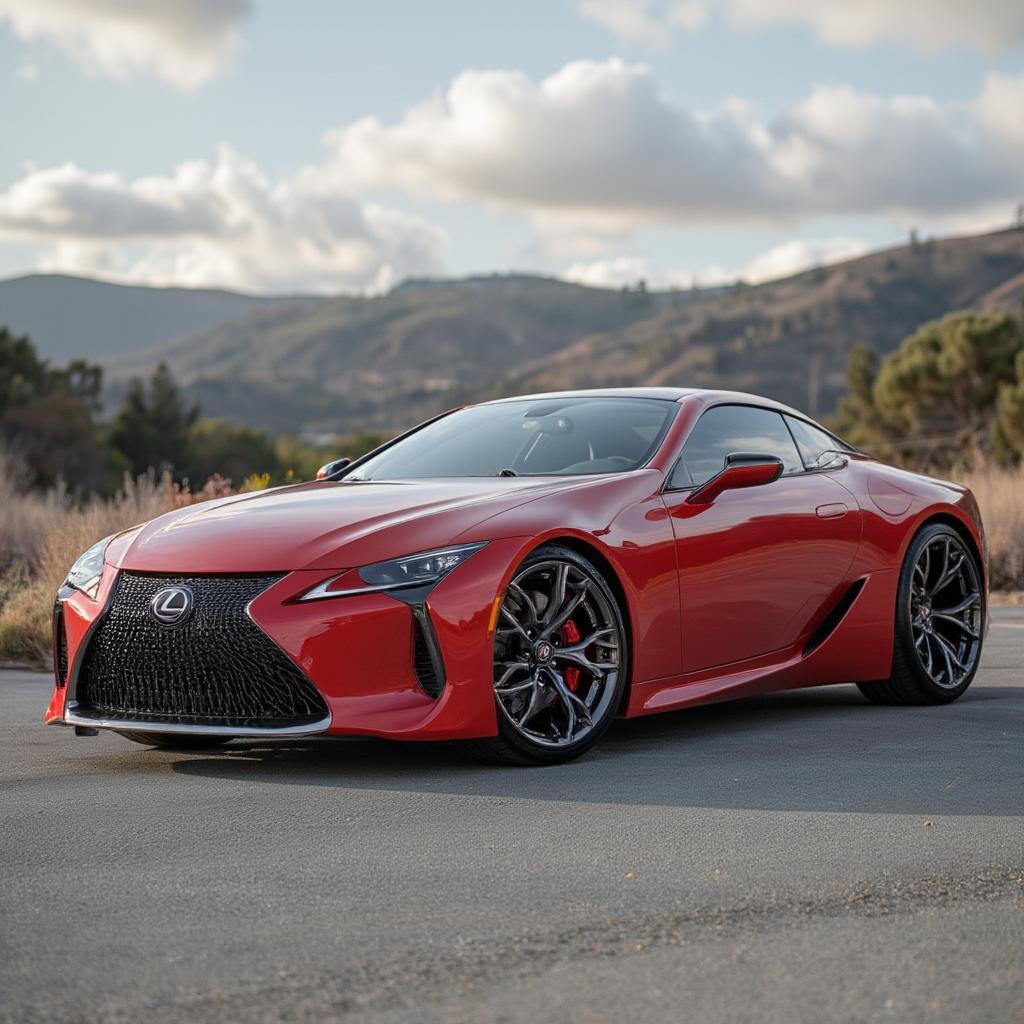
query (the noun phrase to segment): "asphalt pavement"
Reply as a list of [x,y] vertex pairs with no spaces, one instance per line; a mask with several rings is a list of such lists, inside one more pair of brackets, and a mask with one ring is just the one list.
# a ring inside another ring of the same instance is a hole
[[448,746],[401,745],[369,740],[238,742],[218,753],[176,754],[147,750],[112,734],[89,739],[40,724],[50,680],[28,672],[0,672],[0,1021],[260,1021],[545,1022],[1024,1022],[1024,609],[997,609],[978,677],[963,700],[941,709],[869,706],[853,687],[820,688],[618,723],[595,752],[572,765],[545,770],[477,766]]

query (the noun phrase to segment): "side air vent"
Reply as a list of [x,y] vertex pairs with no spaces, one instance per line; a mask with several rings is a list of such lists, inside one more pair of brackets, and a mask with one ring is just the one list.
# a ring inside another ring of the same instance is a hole
[[68,672],[68,649],[66,629],[64,623],[63,602],[58,600],[55,605],[53,615],[54,664],[57,686],[66,685]]
[[804,656],[811,654],[816,649],[833,633],[854,603],[865,583],[865,579],[861,578],[853,582],[842,595],[808,639],[803,652]]
[[425,609],[414,608],[414,643],[413,654],[414,668],[419,684],[427,695],[434,699],[439,697],[445,682],[444,666],[429,617]]

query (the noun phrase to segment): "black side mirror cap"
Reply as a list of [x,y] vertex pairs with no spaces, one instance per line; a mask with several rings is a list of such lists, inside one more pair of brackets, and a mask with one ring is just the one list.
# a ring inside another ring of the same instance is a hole
[[353,460],[347,457],[342,457],[327,463],[320,467],[316,475],[316,480],[335,480],[339,479],[343,476],[344,472],[351,464]]

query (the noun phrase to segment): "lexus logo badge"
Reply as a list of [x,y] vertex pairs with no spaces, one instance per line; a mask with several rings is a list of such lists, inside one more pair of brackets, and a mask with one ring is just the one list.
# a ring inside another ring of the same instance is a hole
[[194,605],[194,594],[188,587],[180,586],[175,586],[162,589],[153,596],[149,608],[151,616],[159,623],[166,626],[178,625],[184,622],[190,614]]

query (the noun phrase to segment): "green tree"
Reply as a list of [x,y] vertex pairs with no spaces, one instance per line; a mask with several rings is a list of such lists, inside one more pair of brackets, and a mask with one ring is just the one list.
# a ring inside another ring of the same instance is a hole
[[845,369],[848,392],[840,401],[830,425],[841,435],[859,447],[871,450],[877,448],[881,439],[878,419],[879,415],[874,403],[874,387],[879,369],[879,356],[875,348],[859,342],[852,348]]
[[49,390],[53,381],[53,376],[46,362],[40,359],[28,336],[16,336],[5,327],[0,327],[0,416],[13,407],[26,404]]
[[238,425],[222,419],[201,419],[193,424],[188,435],[189,457],[184,467],[186,476],[193,485],[200,486],[210,477],[216,474],[232,480],[237,487],[250,475],[268,473],[275,478],[281,476],[281,468],[273,441],[265,430]]
[[63,369],[53,369],[38,355],[28,336],[16,336],[6,328],[0,327],[0,438],[20,456],[36,485],[48,486],[61,477],[73,491],[85,492],[115,486],[120,466],[119,459],[102,444],[95,421],[100,405],[102,374],[101,368],[78,359]]
[[148,385],[136,378],[130,382],[127,395],[112,425],[109,440],[113,447],[124,455],[134,473],[171,471],[179,475],[187,467],[189,459],[189,431],[200,415],[198,404],[187,405],[167,365],[161,362],[152,375]]
[[1015,379],[1001,386],[996,403],[996,413],[992,426],[993,444],[996,456],[1001,462],[1018,463],[1024,455],[1024,351],[1017,355]]
[[922,327],[882,362],[871,393],[882,422],[881,426],[898,441],[930,444],[937,459],[951,461],[966,451],[987,446],[988,434],[1001,386],[1015,377],[1015,361],[1024,347],[1024,330],[1020,321],[1009,314],[987,314],[961,310]]

